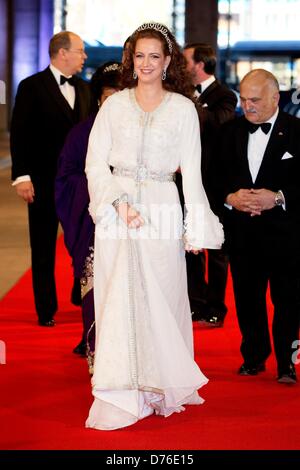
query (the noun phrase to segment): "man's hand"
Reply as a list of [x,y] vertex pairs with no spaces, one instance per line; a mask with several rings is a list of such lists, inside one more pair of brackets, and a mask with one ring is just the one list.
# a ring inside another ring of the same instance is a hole
[[25,202],[29,203],[32,203],[34,200],[35,192],[34,194],[34,189],[33,185],[31,181],[27,181],[25,182],[21,182],[16,185],[16,191],[19,197],[20,196]]
[[260,206],[260,211],[268,210],[274,208],[275,204],[275,200],[276,192],[274,192],[270,190],[262,188],[263,189],[251,189],[251,193],[254,195],[256,203]]
[[251,216],[261,215],[262,211],[272,209],[274,206],[274,202],[276,193],[272,191],[263,188],[261,189],[241,189],[234,193],[229,194],[226,199],[226,203],[232,206],[237,210],[250,213]]
[[247,212],[254,215],[260,215],[261,209],[256,197],[254,195],[250,189],[241,189],[236,192],[229,194],[226,199],[226,203],[230,205],[236,209],[240,211]]
[[144,226],[144,219],[141,217],[139,212],[137,211],[127,203],[122,203],[118,205],[117,211],[119,215],[129,228],[140,228],[143,224]]

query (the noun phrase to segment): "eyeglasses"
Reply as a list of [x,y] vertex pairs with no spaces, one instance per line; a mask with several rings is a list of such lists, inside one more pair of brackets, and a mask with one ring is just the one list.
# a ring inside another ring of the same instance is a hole
[[81,55],[86,55],[86,53],[84,49],[67,49],[67,48],[64,50],[68,50],[66,51],[77,53]]

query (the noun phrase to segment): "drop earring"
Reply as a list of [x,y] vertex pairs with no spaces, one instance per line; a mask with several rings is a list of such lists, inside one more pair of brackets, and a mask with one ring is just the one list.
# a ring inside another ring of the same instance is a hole
[[137,78],[137,74],[135,70],[133,72],[133,79],[136,80]]
[[162,80],[165,80],[166,78],[166,69],[164,69],[162,73]]

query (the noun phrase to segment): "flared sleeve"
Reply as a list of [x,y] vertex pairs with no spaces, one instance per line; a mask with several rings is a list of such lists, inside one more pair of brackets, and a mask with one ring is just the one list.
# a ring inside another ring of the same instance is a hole
[[114,114],[113,104],[109,97],[102,105],[92,128],[89,139],[85,170],[88,182],[88,189],[90,198],[89,211],[94,222],[97,223],[109,224],[111,220],[115,220],[117,215],[112,203],[124,195],[124,191],[121,186],[117,183],[111,172],[109,164],[109,156],[113,144],[112,131],[112,123],[114,118],[118,119]]
[[218,217],[212,212],[202,183],[201,170],[201,148],[199,122],[196,110],[192,103],[188,103],[185,111],[182,122],[181,161],[180,165],[182,174],[183,190],[185,200],[186,210],[184,225],[184,236],[185,242],[193,248],[198,249],[220,249],[224,241],[224,234],[222,225],[219,221]]

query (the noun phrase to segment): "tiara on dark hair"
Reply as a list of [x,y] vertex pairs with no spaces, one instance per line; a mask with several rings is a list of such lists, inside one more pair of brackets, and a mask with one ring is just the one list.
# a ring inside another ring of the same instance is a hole
[[116,71],[120,68],[120,64],[116,63],[112,63],[114,64],[109,65],[104,68],[103,73],[112,72],[112,71]]
[[164,37],[167,43],[170,54],[172,53],[172,47],[173,49],[172,43],[168,35],[168,31],[166,27],[163,25],[159,23],[151,22],[147,23],[145,23],[138,27],[135,32],[138,32],[143,31],[148,29],[152,29],[161,33]]

